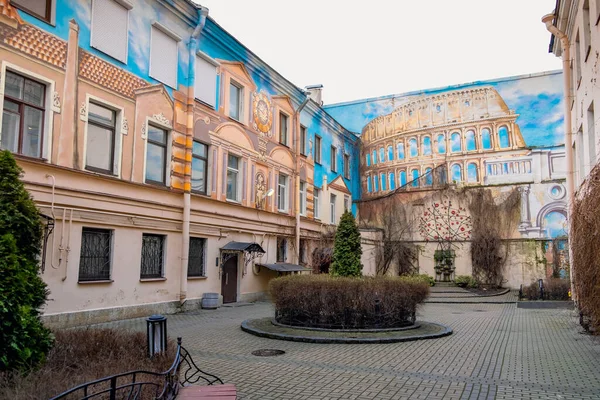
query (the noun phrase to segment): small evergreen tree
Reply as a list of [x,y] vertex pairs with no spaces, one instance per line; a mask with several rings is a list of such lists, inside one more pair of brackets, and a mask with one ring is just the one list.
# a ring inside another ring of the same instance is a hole
[[10,151],[0,151],[0,370],[27,370],[42,361],[52,344],[51,334],[43,325],[40,319],[40,308],[45,304],[48,292],[45,284],[39,275],[39,259],[41,250],[42,232],[42,223],[36,206],[20,179],[22,171],[17,165]]
[[335,235],[334,248],[332,263],[330,270],[331,274],[335,276],[358,277],[362,275],[362,270],[361,257],[362,253],[360,233],[352,212],[346,211],[342,216]]

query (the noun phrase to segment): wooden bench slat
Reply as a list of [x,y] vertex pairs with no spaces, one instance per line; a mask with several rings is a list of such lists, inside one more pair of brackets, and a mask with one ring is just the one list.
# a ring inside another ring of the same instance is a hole
[[188,386],[180,389],[177,399],[191,399],[214,400],[235,400],[237,397],[237,390],[234,384],[223,384],[225,385],[203,386]]

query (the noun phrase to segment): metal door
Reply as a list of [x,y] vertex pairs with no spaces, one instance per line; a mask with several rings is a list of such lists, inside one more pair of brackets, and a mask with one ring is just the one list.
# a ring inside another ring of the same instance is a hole
[[222,270],[221,283],[221,287],[223,299],[223,303],[231,303],[237,301],[237,289],[238,267],[238,259],[237,255],[228,259],[223,266]]

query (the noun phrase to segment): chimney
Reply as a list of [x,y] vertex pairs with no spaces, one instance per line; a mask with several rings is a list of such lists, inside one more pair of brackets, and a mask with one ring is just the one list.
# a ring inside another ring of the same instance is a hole
[[321,84],[318,84],[314,85],[310,85],[305,87],[305,89],[311,99],[316,102],[319,106],[323,105],[322,97],[322,93],[323,85]]

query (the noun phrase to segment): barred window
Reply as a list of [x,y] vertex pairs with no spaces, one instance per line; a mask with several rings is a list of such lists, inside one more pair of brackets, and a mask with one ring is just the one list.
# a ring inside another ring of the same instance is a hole
[[82,236],[79,269],[79,281],[89,281],[110,280],[111,266],[111,246],[112,230],[89,228],[82,228]]
[[302,264],[306,264],[307,262],[306,255],[307,251],[307,243],[306,239],[300,239],[299,256],[299,263]]
[[277,262],[286,262],[287,256],[287,239],[283,238],[277,238]]
[[206,276],[205,265],[205,251],[206,239],[202,238],[190,237],[188,260],[188,277],[202,277]]
[[141,270],[140,279],[158,278],[162,278],[164,269],[164,250],[165,236],[163,235],[149,234],[143,234],[142,241]]

